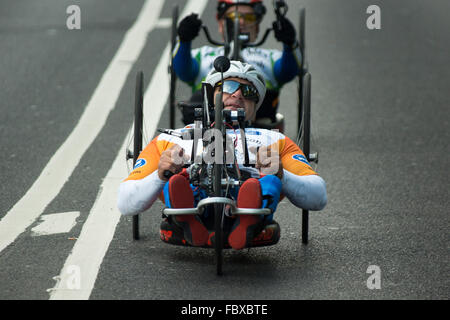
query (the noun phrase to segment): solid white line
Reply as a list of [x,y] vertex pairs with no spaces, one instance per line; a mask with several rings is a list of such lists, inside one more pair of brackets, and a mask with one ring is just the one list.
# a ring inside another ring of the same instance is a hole
[[[112,166],[104,180],[100,189],[100,193],[95,202],[70,255],[69,255],[59,276],[55,277],[58,281],[55,287],[49,290],[51,300],[81,300],[88,299],[94,286],[101,264],[114,234],[116,226],[120,219],[120,213],[117,208],[117,192],[119,185],[128,174],[124,156],[124,151],[128,144],[128,138],[125,139]],[[144,116],[149,134],[153,135],[168,97],[169,93],[169,80],[167,69],[169,62],[170,45],[168,44],[163,52],[157,67],[153,74],[150,84],[144,95]],[[182,17],[193,12],[201,14],[206,6],[208,0],[190,0],[183,11]],[[75,289],[70,285],[73,281],[73,275],[72,271],[74,266],[80,271],[80,287]]]
[[172,19],[170,18],[163,18],[159,19],[155,27],[158,28],[170,28],[172,24]]
[[35,227],[31,229],[32,233],[32,236],[36,236],[49,235],[60,233],[68,233],[76,224],[76,218],[80,215],[80,211],[74,211],[70,212],[57,213],[44,215],[41,216],[42,222]]
[[114,109],[115,105],[128,74],[143,48],[147,39],[147,35],[155,25],[158,20],[161,9],[163,5],[163,0],[147,0],[137,20],[126,34],[122,43],[101,79],[82,115],[77,125],[63,144],[56,152],[28,191],[0,221],[0,252],[8,246],[40,216],[48,204],[55,198],[78,164],[81,158],[103,127],[110,112]]
[[[124,151],[127,145],[127,139],[122,146],[119,154],[103,182],[100,188],[101,192],[94,205],[86,221],[70,255],[68,256],[59,276],[54,278],[58,281],[53,289],[50,289],[50,300],[84,300],[88,299],[92,290],[102,260],[114,235],[116,226],[120,219],[120,214],[116,208],[118,184],[127,176],[127,170],[124,160]],[[80,271],[80,285],[79,289],[71,289],[70,285],[72,276],[70,271],[73,266],[77,266]]]

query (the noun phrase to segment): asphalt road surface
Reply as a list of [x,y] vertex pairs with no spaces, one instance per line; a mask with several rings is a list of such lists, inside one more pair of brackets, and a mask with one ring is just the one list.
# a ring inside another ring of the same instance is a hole
[[[450,2],[445,0],[421,1],[417,0],[379,1],[381,29],[369,30],[366,23],[371,14],[365,11],[373,2],[366,0],[288,1],[288,16],[297,26],[300,7],[306,7],[306,38],[308,67],[312,75],[312,116],[313,146],[320,156],[317,170],[327,183],[328,205],[322,212],[310,212],[309,244],[301,244],[301,212],[286,200],[280,203],[275,217],[282,229],[280,242],[274,246],[238,251],[224,251],[224,276],[215,275],[214,250],[171,246],[159,240],[162,203],[158,202],[140,217],[141,240],[132,240],[131,217],[120,217],[115,203],[118,183],[128,175],[125,150],[133,120],[135,77],[139,70],[144,71],[146,94],[145,109],[150,110],[148,140],[153,136],[155,127],[167,127],[167,46],[170,39],[170,21],[173,6],[177,4],[184,15],[196,9],[212,32],[215,26],[215,1],[130,1],[110,0],[78,1],[80,29],[69,29],[67,22],[76,23],[76,12],[67,10],[75,1],[40,0],[6,1],[0,3],[0,146],[0,299],[150,299],[154,300],[209,299],[289,300],[308,299],[450,299],[449,258],[450,50]],[[283,87],[280,110],[286,117],[286,134],[295,140],[297,107],[296,82]],[[177,83],[177,100],[187,99],[189,92],[185,84]],[[268,9],[263,28],[268,27],[274,18],[271,1],[266,1]],[[282,49],[272,35],[263,46]],[[193,46],[206,44],[202,34]]]

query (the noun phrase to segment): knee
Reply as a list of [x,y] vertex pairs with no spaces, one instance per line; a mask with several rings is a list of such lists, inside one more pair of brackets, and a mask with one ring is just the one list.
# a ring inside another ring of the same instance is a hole
[[273,175],[268,175],[259,179],[259,183],[260,182],[264,208],[270,208],[274,212],[280,200],[280,197],[282,186],[281,180],[277,176]]

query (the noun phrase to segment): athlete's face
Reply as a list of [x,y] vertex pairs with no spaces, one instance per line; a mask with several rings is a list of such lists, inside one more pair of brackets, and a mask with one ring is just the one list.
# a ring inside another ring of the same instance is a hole
[[250,38],[250,42],[255,42],[257,38],[259,30],[259,22],[256,17],[253,7],[246,5],[230,6],[222,17],[218,22],[219,33],[224,37],[225,37],[226,26],[225,22],[226,16],[234,20],[236,6],[238,14],[240,26],[240,33],[248,33]]
[[[256,114],[256,101],[251,99],[245,98],[242,92],[241,87],[233,93],[229,93],[223,92],[223,99],[224,109],[232,110],[236,110],[240,108],[243,108],[245,112],[245,120],[250,120],[254,122]],[[231,77],[224,80],[224,81],[231,80],[244,84],[253,85],[249,81],[239,78]],[[219,87],[215,87],[214,99],[219,92]]]

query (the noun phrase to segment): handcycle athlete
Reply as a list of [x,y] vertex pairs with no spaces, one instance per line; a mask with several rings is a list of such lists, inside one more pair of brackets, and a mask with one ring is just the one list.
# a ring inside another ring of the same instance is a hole
[[[230,247],[237,250],[248,247],[269,222],[276,223],[272,217],[280,200],[286,197],[296,206],[308,210],[323,210],[327,201],[325,181],[311,168],[302,151],[291,139],[279,132],[258,128],[245,127],[247,123],[254,119],[263,102],[266,91],[264,76],[251,65],[238,61],[231,61],[230,66],[220,72],[213,68],[209,73],[204,83],[204,88],[209,88],[210,94],[203,90],[204,94],[213,98],[206,99],[201,116],[204,135],[214,122],[209,113],[209,101],[215,101],[211,106],[212,110],[221,100],[226,127],[224,131],[230,146],[223,149],[235,156],[224,167],[227,175],[232,176],[240,183],[227,187],[226,196],[236,201],[237,208],[270,208],[272,213],[268,216],[252,215],[243,215],[227,216],[224,227],[226,237],[222,237]],[[200,149],[199,153],[191,136],[191,130],[199,127],[197,115],[194,124],[175,130],[167,130],[153,139],[140,154],[132,173],[119,185],[118,200],[118,208],[123,215],[136,215],[150,208],[159,196],[168,208],[195,208],[199,202],[211,196],[211,190],[202,186],[208,186],[208,165],[202,159],[200,167],[197,162],[191,160],[205,153]],[[212,215],[206,210],[200,215],[189,214],[172,216],[161,223],[162,240],[171,243],[172,239],[166,239],[164,231],[182,230],[176,241],[194,246],[211,246],[214,242],[214,234],[211,230]],[[203,135],[199,141],[206,141]]]
[[[263,127],[270,128],[278,121],[277,116],[280,90],[282,86],[295,78],[300,72],[302,58],[296,39],[296,32],[294,26],[285,16],[287,5],[282,1],[275,1],[286,8],[283,15],[281,11],[276,9],[278,19],[273,24],[273,29],[277,40],[283,43],[283,50],[266,49],[253,47],[247,47],[245,42],[239,60],[252,64],[264,77],[267,89],[266,95],[255,117],[255,121]],[[173,68],[178,78],[191,86],[193,94],[190,99],[191,103],[202,102],[201,86],[206,76],[213,66],[214,59],[220,56],[227,55],[225,47],[205,46],[191,50],[191,42],[198,36],[202,23],[197,14],[193,13],[181,20],[177,29],[179,42],[173,54]],[[234,25],[233,21],[237,16],[239,19],[239,34],[248,36],[248,43],[254,43],[258,36],[260,24],[266,11],[262,0],[218,0],[217,7],[217,19],[219,32],[224,39],[232,39]],[[183,108],[183,121],[185,125],[193,122],[193,108]]]

